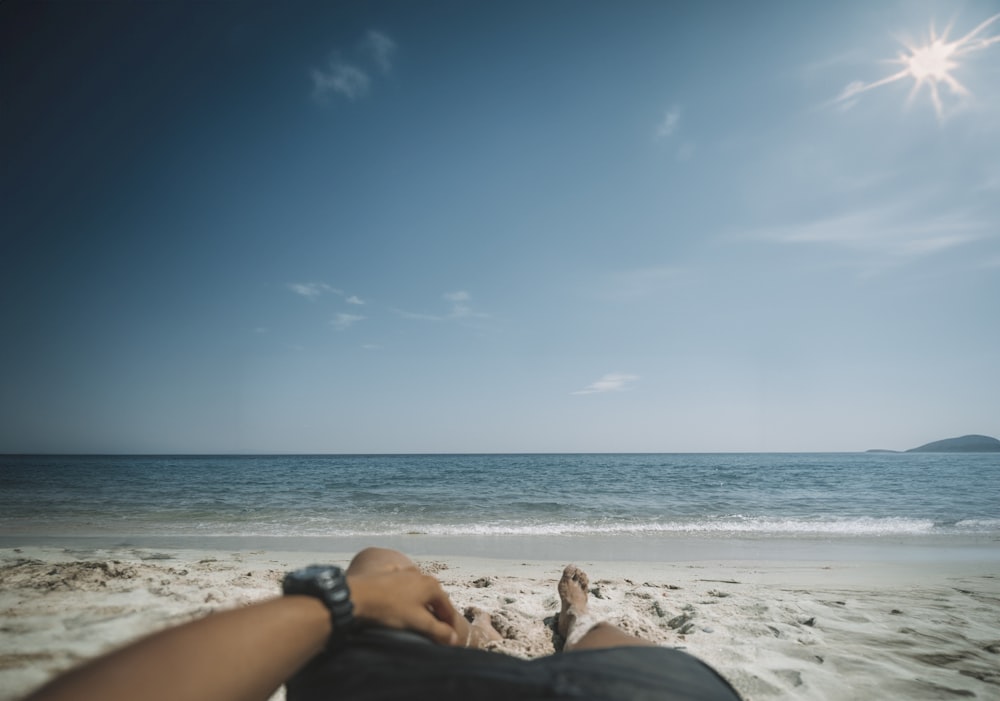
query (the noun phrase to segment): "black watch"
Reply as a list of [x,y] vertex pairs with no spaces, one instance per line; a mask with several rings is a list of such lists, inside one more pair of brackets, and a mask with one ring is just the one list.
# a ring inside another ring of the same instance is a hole
[[287,573],[283,579],[282,590],[285,595],[307,595],[320,599],[330,612],[333,632],[330,641],[341,640],[355,627],[354,608],[344,570],[340,567],[329,565],[313,565]]

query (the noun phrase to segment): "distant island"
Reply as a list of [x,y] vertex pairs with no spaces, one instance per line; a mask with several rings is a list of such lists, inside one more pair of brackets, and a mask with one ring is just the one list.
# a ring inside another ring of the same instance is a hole
[[928,443],[921,446],[904,451],[900,451],[880,449],[874,449],[865,451],[871,453],[925,452],[940,453],[963,452],[1000,452],[1000,440],[987,436],[974,434],[959,437],[940,440]]

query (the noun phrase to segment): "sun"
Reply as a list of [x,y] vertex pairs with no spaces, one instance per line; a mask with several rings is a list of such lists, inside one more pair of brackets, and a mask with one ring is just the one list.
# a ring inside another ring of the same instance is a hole
[[904,59],[909,73],[919,82],[928,79],[936,82],[953,80],[949,72],[958,67],[957,62],[951,59],[956,47],[939,39],[934,41],[928,46],[915,48],[909,56]]
[[946,87],[954,96],[965,97],[971,93],[951,74],[960,67],[958,58],[1000,42],[1000,35],[981,37],[981,33],[1000,18],[1000,12],[984,21],[960,39],[948,42],[948,35],[953,27],[950,23],[939,37],[932,23],[926,45],[917,45],[908,41],[901,41],[907,51],[899,53],[898,57],[889,61],[902,67],[897,72],[872,83],[854,82],[847,86],[835,102],[846,104],[860,94],[874,88],[909,78],[914,81],[906,104],[911,103],[926,85],[938,119],[944,120],[944,106],[941,86]]

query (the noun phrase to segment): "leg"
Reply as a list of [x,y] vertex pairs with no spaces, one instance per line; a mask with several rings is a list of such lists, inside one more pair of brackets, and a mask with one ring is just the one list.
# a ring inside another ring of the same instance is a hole
[[362,550],[352,559],[347,571],[347,575],[368,575],[394,571],[402,569],[417,568],[417,566],[409,557],[398,551],[390,549],[374,547],[369,547]]
[[606,622],[597,622],[589,614],[587,601],[589,582],[587,575],[581,570],[573,565],[567,565],[558,586],[558,590],[562,605],[558,620],[558,631],[565,641],[564,651],[630,646],[655,646],[655,644],[627,633],[617,627]]
[[[347,575],[370,575],[410,568],[416,569],[417,565],[407,556],[396,550],[374,547],[369,547],[359,552],[352,560],[347,570]],[[480,609],[471,607],[464,612],[471,620],[460,618],[452,623],[459,637],[460,644],[466,647],[480,648],[490,642],[503,638],[492,626],[489,614]]]

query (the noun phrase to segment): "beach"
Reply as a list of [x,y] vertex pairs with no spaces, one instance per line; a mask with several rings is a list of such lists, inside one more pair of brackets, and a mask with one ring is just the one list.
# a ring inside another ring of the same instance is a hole
[[995,506],[1000,464],[993,455],[767,454],[509,455],[249,456],[0,456],[0,630],[0,701],[14,700],[60,670],[167,625],[274,596],[285,571],[312,563],[347,564],[354,552],[370,544],[400,549],[440,580],[460,611],[472,605],[487,610],[504,638],[495,652],[531,658],[555,651],[553,624],[559,604],[555,586],[565,564],[573,562],[589,573],[593,613],[661,645],[680,647],[712,664],[747,699],[1000,699],[1000,517]]
[[[575,559],[590,576],[592,612],[660,645],[684,649],[711,664],[747,699],[999,698],[1000,690],[1000,565],[994,547],[990,557],[823,559],[791,559],[640,561]],[[162,627],[274,596],[284,571],[318,561],[346,566],[351,552],[157,548],[82,544],[68,540],[69,547],[46,544],[3,548],[0,557],[0,700],[16,699],[61,670]],[[420,567],[438,577],[458,608],[477,606],[489,611],[504,640],[496,644],[496,653],[530,658],[554,652],[553,624],[559,606],[555,586],[565,560],[427,554],[414,557]]]

